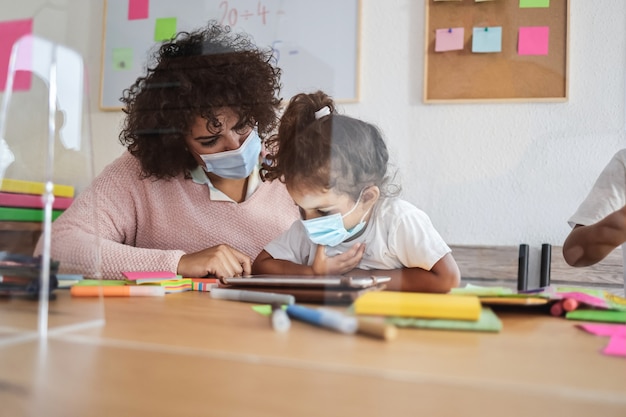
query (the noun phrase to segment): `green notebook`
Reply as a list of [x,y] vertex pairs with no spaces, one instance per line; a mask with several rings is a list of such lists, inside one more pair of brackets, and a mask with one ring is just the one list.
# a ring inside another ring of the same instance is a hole
[[573,311],[566,313],[566,319],[590,321],[623,323],[626,323],[626,311],[609,310],[593,309],[578,309]]
[[502,324],[500,320],[490,308],[486,307],[482,307],[480,316],[477,321],[437,319],[424,319],[405,317],[388,317],[386,321],[399,327],[409,327],[451,330],[481,331],[488,332],[499,332],[502,328]]

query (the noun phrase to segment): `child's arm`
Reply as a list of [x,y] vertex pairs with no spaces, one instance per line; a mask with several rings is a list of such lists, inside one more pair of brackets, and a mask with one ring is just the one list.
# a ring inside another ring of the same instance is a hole
[[255,275],[263,274],[280,275],[312,275],[312,271],[311,267],[294,263],[286,260],[275,259],[267,252],[263,250],[254,261],[252,265],[252,274]]
[[358,276],[369,276],[373,275],[390,276],[392,279],[387,285],[386,289],[394,291],[420,292],[443,293],[447,293],[453,288],[458,286],[460,282],[460,271],[451,253],[444,255],[429,271],[418,267],[408,268],[402,268],[390,270],[364,270],[358,269],[351,271],[349,275]]
[[359,263],[363,255],[366,246],[362,244],[355,244],[347,251],[341,254],[331,257],[326,256],[324,246],[318,244],[314,261],[312,265],[304,265],[285,260],[275,259],[264,249],[256,258],[252,266],[252,274],[259,274],[288,275],[340,275],[354,269]]
[[566,239],[563,246],[563,255],[566,262],[571,266],[580,267],[592,265],[602,260],[611,252],[626,241],[626,206],[621,209],[617,210],[598,222],[587,226],[577,225],[570,233]]

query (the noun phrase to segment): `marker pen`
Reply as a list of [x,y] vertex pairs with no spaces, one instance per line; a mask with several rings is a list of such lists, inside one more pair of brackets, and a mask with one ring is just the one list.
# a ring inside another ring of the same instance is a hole
[[281,307],[283,306],[276,304],[272,304],[272,312],[270,317],[272,326],[275,331],[282,333],[286,332],[290,329],[291,323],[286,311]]
[[528,282],[529,255],[529,244],[520,244],[519,247],[518,268],[517,287],[518,291],[522,291],[527,290]]
[[288,294],[281,294],[268,292],[232,289],[213,287],[210,292],[211,298],[222,299],[234,301],[239,301],[266,304],[293,304],[295,301],[295,296]]
[[578,301],[572,298],[567,298],[563,300],[562,305],[564,311],[567,312],[573,311],[577,309],[579,305]]
[[348,316],[337,312],[319,309],[313,309],[294,304],[292,305],[288,305],[286,310],[288,315],[292,318],[322,327],[328,328],[340,332],[350,334],[356,333],[358,326],[357,318]]
[[550,312],[552,316],[559,316],[563,315],[564,311],[562,300],[559,300],[552,304],[550,308]]
[[396,338],[397,334],[397,330],[396,326],[384,322],[384,319],[362,318],[362,317],[357,318],[358,324],[357,333],[380,339],[385,340],[391,340]]

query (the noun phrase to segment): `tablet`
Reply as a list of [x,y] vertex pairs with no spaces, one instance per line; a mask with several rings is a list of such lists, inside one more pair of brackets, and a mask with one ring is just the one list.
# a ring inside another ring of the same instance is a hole
[[243,285],[231,286],[222,286],[225,288],[230,288],[244,290],[258,291],[292,295],[295,299],[296,303],[311,303],[341,305],[348,305],[354,302],[360,296],[367,292],[374,291],[381,291],[385,289],[385,284],[378,284],[378,285],[361,288],[333,287],[300,287],[278,286],[247,286]]
[[355,289],[361,289],[378,286],[389,282],[391,278],[386,276],[352,277],[339,275],[335,276],[301,276],[287,275],[283,276],[275,275],[258,275],[246,277],[233,277],[220,279],[220,283],[224,285],[235,286],[289,287],[294,288],[325,288],[330,289],[334,288]]

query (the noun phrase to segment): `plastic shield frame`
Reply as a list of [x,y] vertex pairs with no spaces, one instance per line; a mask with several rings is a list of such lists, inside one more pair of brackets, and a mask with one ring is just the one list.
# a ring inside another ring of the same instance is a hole
[[[79,327],[98,326],[104,323],[103,300],[99,298],[74,302],[59,287],[59,260],[51,259],[52,223],[73,202],[73,198],[93,180],[93,160],[88,105],[88,92],[85,69],[82,57],[75,51],[33,35],[26,35],[17,40],[12,48],[7,80],[0,113],[0,258],[2,289],[0,293],[0,345],[36,339],[46,339],[49,334]],[[14,82],[17,74],[30,77],[29,88],[14,92]],[[93,278],[99,278],[99,250],[94,250],[98,259],[94,259],[95,269]],[[34,244],[38,241],[41,255],[33,257]],[[93,243],[99,249],[98,238]]]

